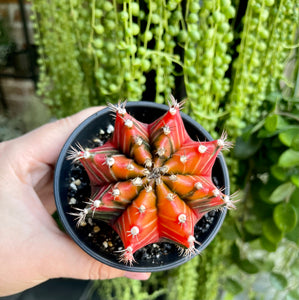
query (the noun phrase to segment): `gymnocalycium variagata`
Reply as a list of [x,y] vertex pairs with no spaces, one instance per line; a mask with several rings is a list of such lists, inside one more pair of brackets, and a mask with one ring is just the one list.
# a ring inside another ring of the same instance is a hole
[[190,255],[196,252],[194,232],[194,226],[207,212],[225,207],[234,208],[234,201],[232,196],[225,195],[224,191],[216,187],[212,180],[212,169],[217,156],[222,149],[226,150],[230,148],[232,144],[226,140],[227,136],[224,132],[219,139],[212,141],[195,141],[190,138],[185,128],[180,112],[181,105],[172,96],[169,102],[169,110],[162,116],[150,124],[146,124],[137,120],[126,111],[125,102],[117,105],[109,105],[115,116],[114,132],[109,140],[101,146],[91,149],[79,147],[71,150],[68,158],[83,165],[89,177],[92,191],[85,208],[77,208],[76,212],[71,212],[76,218],[78,227],[84,223],[87,217],[106,221],[119,234],[124,246],[120,256],[120,260],[131,265],[134,261],[133,253],[145,246],[163,240],[168,240],[180,245],[183,255]]

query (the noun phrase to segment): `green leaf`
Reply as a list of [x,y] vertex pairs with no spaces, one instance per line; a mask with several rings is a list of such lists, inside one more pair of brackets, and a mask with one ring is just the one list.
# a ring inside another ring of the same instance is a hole
[[278,134],[286,131],[287,130],[294,129],[298,130],[298,126],[292,125],[283,125],[282,127],[273,132],[270,132],[263,128],[258,132],[258,138],[267,138],[272,137]]
[[273,165],[272,167],[271,165],[271,174],[277,179],[281,181],[285,181],[287,179],[288,175],[286,171],[287,169],[281,167],[277,165]]
[[243,289],[242,285],[237,281],[233,279],[229,278],[225,280],[224,286],[225,290],[234,295],[236,295],[242,291]]
[[290,198],[290,201],[289,201],[293,206],[298,207],[299,207],[299,188],[296,188],[292,194]]
[[253,235],[258,235],[262,233],[262,226],[261,222],[256,219],[249,219],[248,221],[247,219],[244,225],[244,226],[248,233],[252,234]]
[[277,248],[277,243],[273,243],[271,242],[266,238],[262,236],[260,239],[260,243],[262,248],[269,252],[275,252]]
[[263,222],[262,228],[263,230],[263,234],[271,243],[276,244],[282,239],[283,235],[282,233],[279,229],[274,222],[274,221],[271,217]]
[[289,198],[293,192],[294,190],[294,186],[291,182],[287,182],[278,186],[271,194],[269,198],[269,201],[272,203],[277,203]]
[[295,243],[299,246],[299,222],[298,222],[295,228],[290,232],[286,233],[285,237],[289,240]]
[[285,289],[287,286],[288,282],[284,275],[280,274],[281,273],[276,273],[272,272],[271,274],[270,272],[270,282],[272,286],[276,289],[281,291]]
[[291,148],[296,151],[299,151],[299,133],[295,136],[294,137],[291,144]]
[[233,261],[238,261],[240,257],[240,250],[237,244],[235,243],[233,243],[231,247],[231,254]]
[[270,201],[270,197],[273,192],[275,189],[275,187],[273,186],[271,181],[270,180],[267,184],[263,184],[259,189],[258,191],[258,195],[261,199],[263,201],[268,204],[273,203]]
[[299,290],[292,290],[288,292],[286,300],[298,300],[299,298]]
[[292,231],[295,227],[297,223],[297,213],[295,207],[289,203],[281,203],[275,207],[273,215],[273,218],[276,225],[282,232],[288,232]]
[[225,224],[221,227],[221,231],[220,232],[223,238],[227,240],[230,240],[235,241],[238,236],[239,236],[237,231],[234,225],[235,224]]
[[282,96],[282,94],[278,92],[273,92],[271,93],[266,96],[266,100],[269,100],[267,101],[274,103],[272,104],[279,102],[279,100],[283,99]]
[[253,262],[247,259],[243,259],[236,262],[240,269],[249,274],[254,274],[259,272],[259,269],[257,265]]
[[236,141],[236,144],[233,151],[235,158],[242,160],[247,159],[255,154],[259,148],[261,144],[261,140],[257,139],[254,135],[252,135],[246,140],[241,137],[238,137]]
[[280,141],[285,145],[289,147],[291,146],[293,138],[297,135],[298,135],[299,127],[297,128],[295,128],[289,129],[283,132],[279,133],[279,135],[278,136]]
[[266,117],[265,122],[264,126],[267,131],[271,133],[275,132],[278,129],[282,128],[287,125],[288,125],[284,118],[279,115],[273,114]]
[[295,174],[290,177],[292,183],[297,187],[299,187],[299,175]]
[[296,151],[292,149],[288,149],[281,154],[279,158],[278,163],[279,166],[288,168],[290,167],[299,166],[299,151]]
[[264,257],[262,258],[258,261],[259,267],[260,265],[260,270],[263,271],[268,272],[268,273],[272,271],[275,266],[275,262],[273,260],[267,259],[265,259]]

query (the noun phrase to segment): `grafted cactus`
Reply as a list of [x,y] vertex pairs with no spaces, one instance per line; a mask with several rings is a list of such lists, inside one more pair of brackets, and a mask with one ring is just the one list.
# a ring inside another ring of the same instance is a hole
[[115,106],[109,105],[115,116],[115,122],[113,135],[104,145],[91,149],[72,149],[69,158],[80,162],[84,167],[89,177],[91,186],[91,196],[85,208],[70,213],[77,218],[77,226],[81,225],[87,217],[104,221],[110,224],[119,235],[125,248],[121,251],[120,260],[131,265],[134,261],[133,253],[147,245],[164,240],[172,241],[180,246],[184,255],[189,255],[196,252],[194,232],[194,226],[207,212],[225,207],[234,208],[233,200],[212,182],[212,169],[217,156],[222,149],[227,149],[231,148],[231,143],[226,141],[226,133],[222,134],[220,139],[212,141],[193,141],[186,131],[180,113],[180,106],[175,99],[171,98],[168,111],[161,117],[150,124],[140,122],[126,112],[125,103],[120,103]]

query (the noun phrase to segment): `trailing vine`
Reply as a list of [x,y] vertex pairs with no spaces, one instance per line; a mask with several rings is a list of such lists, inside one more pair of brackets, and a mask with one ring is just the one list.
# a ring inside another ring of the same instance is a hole
[[230,93],[229,101],[226,105],[226,109],[230,114],[225,124],[227,128],[230,128],[230,133],[237,137],[240,134],[247,124],[254,124],[264,113],[261,108],[267,94],[277,90],[289,51],[286,46],[292,45],[294,41],[294,33],[298,25],[299,11],[298,3],[295,1],[283,0],[279,1],[269,0],[249,0],[245,15],[243,21],[243,30],[241,33],[241,42],[238,48],[239,55],[234,62],[234,69],[232,89]]

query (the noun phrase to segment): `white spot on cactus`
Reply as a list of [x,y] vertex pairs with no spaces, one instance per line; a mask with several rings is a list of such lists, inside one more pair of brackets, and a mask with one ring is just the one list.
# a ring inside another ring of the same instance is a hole
[[131,253],[133,252],[133,248],[130,246],[129,246],[124,250]]
[[146,207],[144,205],[140,205],[140,207],[138,209],[139,213],[144,213],[146,211]]
[[91,155],[88,149],[86,149],[83,153],[83,158],[86,159],[90,158],[91,156]]
[[128,246],[126,249],[118,251],[116,252],[124,252],[121,254],[120,261],[125,263],[126,264],[130,264],[128,265],[132,266],[132,263],[136,261],[135,260],[133,256],[133,248],[132,246]]
[[152,191],[152,187],[149,185],[145,187],[146,192],[151,192]]
[[218,139],[217,142],[218,147],[223,147],[225,145],[225,141],[222,139]]
[[127,166],[127,168],[129,171],[133,171],[134,169],[134,165],[131,163],[130,162]]
[[163,166],[159,168],[160,173],[163,174],[167,173],[169,169],[169,167],[165,166]]
[[217,189],[215,189],[212,191],[214,196],[217,197],[220,195],[220,191]]
[[188,159],[189,158],[185,155],[181,155],[180,157],[180,161],[183,163],[186,163]]
[[171,115],[175,115],[177,111],[178,110],[174,107],[170,107],[169,111]]
[[195,237],[192,235],[191,234],[188,238],[188,242],[190,246],[193,246],[195,241]]
[[199,153],[203,154],[204,153],[207,151],[207,147],[203,145],[200,145],[198,148]]
[[180,214],[178,217],[179,222],[180,224],[184,224],[186,222],[187,218],[188,217],[184,214]]
[[93,206],[96,208],[99,208],[101,204],[101,200],[98,199],[93,202]]
[[135,141],[138,146],[140,146],[144,143],[143,142],[142,138],[138,137],[136,137]]
[[139,177],[135,177],[137,178],[132,179],[132,182],[134,186],[142,186],[143,184],[143,182],[141,178]]
[[203,188],[203,186],[201,182],[196,182],[194,185],[195,189],[197,189],[198,190]]
[[138,235],[140,231],[138,227],[137,226],[133,226],[130,231],[130,235],[134,236],[132,237],[137,237],[137,235]]
[[167,125],[166,124],[163,128],[162,126],[163,132],[165,135],[169,135],[171,132],[171,130],[169,126]]
[[81,223],[82,225],[84,220],[85,222],[85,219],[88,213],[89,213],[89,209],[87,208],[82,209],[74,207],[74,209],[78,211],[79,212],[73,213],[69,213],[69,214],[74,216],[76,217],[75,220],[77,220],[76,226],[78,227],[81,226]]
[[152,166],[152,160],[149,158],[148,157],[145,161],[145,167],[147,168],[151,168]]
[[129,119],[126,119],[124,125],[129,128],[132,128],[133,126],[133,121]]
[[161,185],[163,182],[161,178],[159,176],[157,179],[156,177],[155,183],[156,181],[156,185]]
[[115,113],[117,112],[118,114],[122,115],[122,116],[126,114],[126,108],[125,110],[126,102],[126,101],[123,102],[119,101],[117,105],[114,105],[110,103],[108,103],[108,107]]
[[195,245],[195,243],[200,245],[200,243],[196,241],[194,236],[192,235],[191,234],[188,238],[189,247],[187,249],[185,248],[181,248],[181,252],[180,254],[185,256],[189,256],[194,255],[198,253],[199,253],[198,249],[196,249],[194,243]]
[[[75,162],[83,158],[86,159],[90,158],[92,155],[89,151],[89,149],[88,148],[84,149],[79,143],[76,143],[76,147],[72,146],[71,145],[69,152],[68,150],[68,154],[67,159],[69,160],[73,160],[73,162]],[[75,148],[77,147],[78,149]]]
[[163,157],[165,155],[166,149],[163,147],[160,148],[156,151],[158,152],[156,152],[159,157]]
[[147,176],[145,177],[150,176],[151,172],[147,169],[144,169],[143,172],[144,176]]
[[234,210],[236,207],[233,203],[233,201],[232,201],[230,196],[226,195],[223,197],[223,201],[226,203],[226,207],[229,209],[233,208]]
[[173,174],[169,176],[169,179],[172,181],[176,181],[177,180],[177,176]]
[[170,99],[168,100],[168,104],[170,108],[171,110],[171,108],[176,109],[181,109],[184,104],[185,101],[182,101],[178,103],[178,102],[174,97],[173,95],[170,95]]
[[120,194],[120,190],[118,188],[114,188],[112,191],[112,196],[115,197],[119,196]]
[[217,145],[218,147],[223,149],[224,150],[228,150],[232,147],[233,143],[228,141],[227,140],[227,133],[228,132],[224,131],[221,136],[220,139],[217,140]]
[[126,109],[122,107],[119,107],[118,109],[118,113],[123,116],[124,115],[126,114]]
[[114,165],[115,161],[116,160],[112,157],[107,157],[106,160],[107,165],[110,167],[112,167]]
[[167,197],[166,198],[170,201],[174,201],[175,197],[176,196],[172,193],[168,193]]

